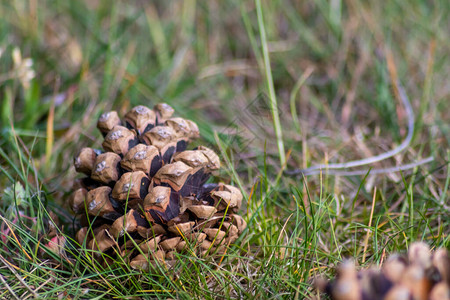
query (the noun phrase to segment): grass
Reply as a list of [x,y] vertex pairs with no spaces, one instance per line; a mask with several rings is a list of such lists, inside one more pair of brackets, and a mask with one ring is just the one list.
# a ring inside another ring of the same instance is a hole
[[[412,241],[422,240],[432,246],[450,248],[449,160],[450,146],[448,70],[450,47],[447,31],[450,8],[447,1],[390,1],[385,3],[358,1],[218,1],[136,2],[26,0],[0,3],[0,230],[0,280],[5,288],[0,289],[0,298],[127,298],[288,298],[300,299],[316,295],[310,284],[315,276],[333,276],[335,266],[345,258],[353,258],[361,267],[382,263],[390,253],[404,252]],[[220,153],[223,168],[215,177],[240,187],[246,199],[242,212],[249,225],[245,233],[220,259],[206,259],[183,253],[174,269],[138,272],[119,261],[104,269],[92,259],[92,251],[74,246],[73,235],[76,226],[67,204],[75,172],[71,164],[74,153],[83,146],[100,147],[101,135],[94,127],[100,112],[114,108],[122,114],[134,105],[145,104],[151,106],[161,100],[175,107],[178,115],[198,122],[202,137],[196,144],[206,144]],[[337,176],[324,172],[314,175],[290,175],[284,171],[330,163],[342,163],[365,158],[389,151],[402,142],[407,132],[407,115],[393,84],[395,77],[402,83],[411,101],[416,118],[414,136],[407,149],[383,161],[358,168],[365,175]],[[62,257],[49,250],[47,237],[51,212],[56,214],[63,234],[71,245]],[[409,170],[371,175],[369,169],[399,167],[429,156],[435,157],[432,162]],[[395,71],[388,68],[389,54]]]

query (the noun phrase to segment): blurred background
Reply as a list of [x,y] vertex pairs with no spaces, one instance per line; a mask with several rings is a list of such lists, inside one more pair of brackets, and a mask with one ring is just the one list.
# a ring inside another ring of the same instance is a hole
[[[269,102],[255,4],[251,1],[115,1],[31,1],[1,1],[0,44],[1,145],[7,149],[12,124],[27,144],[33,140],[35,158],[46,161],[46,175],[74,175],[69,165],[75,148],[94,143],[100,136],[93,127],[100,112],[114,108],[123,112],[133,105],[167,102],[184,116],[199,121],[204,139],[215,144],[213,132],[239,136],[254,145],[237,151],[249,161],[253,157],[260,157],[265,143],[269,161],[277,154]],[[449,5],[446,1],[391,1],[387,3],[368,3],[364,1],[263,1],[263,18],[286,150],[292,150],[288,166],[296,167],[329,161],[339,162],[373,155],[390,149],[404,137],[406,120],[404,108],[393,94],[384,56],[392,51],[400,79],[409,94],[416,113],[415,145],[410,150],[388,163],[400,163],[432,153],[445,159],[445,147],[432,146],[448,145],[449,93],[448,43]],[[50,122],[55,135],[46,148],[44,139]]]
[[[262,19],[258,20],[254,1],[113,1],[87,0],[83,1],[23,0],[0,2],[0,167],[0,191],[8,188],[16,181],[44,190],[53,206],[63,205],[76,175],[72,165],[73,155],[83,146],[100,147],[102,137],[95,127],[100,112],[116,109],[122,114],[132,107],[141,104],[151,107],[158,102],[166,102],[175,108],[178,116],[195,120],[199,125],[202,138],[198,143],[208,145],[220,153],[225,168],[217,177],[223,181],[239,181],[247,194],[247,218],[250,230],[249,244],[262,247],[280,242],[276,233],[283,229],[298,234],[295,240],[300,243],[306,240],[297,227],[299,221],[289,217],[301,204],[328,203],[326,225],[317,242],[324,262],[350,254],[356,257],[362,253],[360,239],[366,232],[355,223],[367,224],[375,186],[379,201],[375,214],[386,227],[380,228],[379,237],[369,247],[374,262],[381,258],[381,249],[395,250],[404,249],[404,237],[396,230],[408,230],[408,240],[426,239],[434,245],[449,245],[448,171],[450,128],[450,77],[449,2],[444,0],[390,1],[328,0],[300,1],[288,0],[262,1]],[[389,159],[366,167],[380,168],[404,165],[433,155],[434,161],[408,172],[363,176],[340,176],[316,175],[305,178],[283,173],[274,128],[268,72],[263,53],[264,48],[268,51],[283,141],[289,170],[325,163],[337,163],[368,157],[385,152],[399,145],[407,133],[407,117],[404,106],[395,95],[386,58],[390,57],[398,78],[405,88],[415,112],[415,129],[412,142],[406,150]],[[406,200],[415,198],[414,208],[405,204]],[[330,225],[336,231],[332,240],[328,230]],[[264,28],[267,41],[260,39]]]

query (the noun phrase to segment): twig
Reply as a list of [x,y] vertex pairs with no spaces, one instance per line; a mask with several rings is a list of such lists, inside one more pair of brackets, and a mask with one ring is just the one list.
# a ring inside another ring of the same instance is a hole
[[372,174],[384,174],[398,172],[407,170],[412,169],[416,167],[430,162],[435,159],[431,156],[424,159],[414,163],[405,164],[400,166],[386,168],[374,169],[369,170],[369,169],[351,171],[339,170],[326,170],[328,169],[320,170],[315,170],[309,171],[305,170],[304,174],[305,176],[312,175],[316,175],[322,173],[329,175],[342,176],[353,176],[364,175],[368,173]]
[[[325,169],[341,169],[367,165],[387,159],[399,153],[408,147],[413,137],[414,129],[414,113],[410,102],[406,93],[399,80],[394,80],[396,91],[405,108],[408,119],[408,132],[406,137],[399,146],[391,150],[378,155],[359,160],[342,163],[330,164],[322,164],[303,169],[297,169],[284,172],[289,175],[313,175],[321,173]],[[371,171],[371,174],[380,174],[400,171],[416,167],[416,166],[433,161],[434,158],[431,156],[418,162],[397,167],[379,169]],[[328,171],[327,175],[336,175],[347,176],[362,175],[366,174],[369,170],[358,170],[354,171]]]
[[375,186],[373,197],[371,211],[368,226],[368,228],[364,243],[364,247],[363,254],[362,263],[365,263],[366,255],[367,254],[368,242],[370,234],[370,228],[372,225],[373,215],[375,206],[376,198],[376,194],[377,190]]
[[18,297],[7,283],[3,276],[3,275],[0,274],[0,279],[3,283],[3,285],[7,288],[10,293],[15,299],[20,300],[20,298]]

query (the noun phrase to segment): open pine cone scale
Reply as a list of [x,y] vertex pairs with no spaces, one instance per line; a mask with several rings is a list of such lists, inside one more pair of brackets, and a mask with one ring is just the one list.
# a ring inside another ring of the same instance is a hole
[[[199,130],[194,122],[180,118],[171,118],[174,111],[168,104],[157,104],[153,110],[142,105],[135,107],[125,115],[124,121],[120,120],[117,112],[113,111],[102,114],[98,121],[97,126],[104,137],[102,145],[105,151],[88,148],[81,149],[74,159],[75,170],[88,176],[75,182],[74,191],[70,199],[70,206],[80,217],[80,222],[83,227],[76,233],[76,240],[81,244],[86,241],[86,246],[100,253],[119,253],[128,259],[131,266],[145,269],[149,267],[148,260],[171,261],[176,257],[175,253],[184,251],[188,246],[201,254],[223,251],[225,246],[235,241],[246,227],[245,221],[237,213],[242,203],[242,195],[238,188],[225,184],[206,183],[212,172],[220,168],[220,158],[209,148],[200,146],[192,150],[186,150],[188,143],[199,136]],[[126,233],[133,239],[126,242],[122,238]]]

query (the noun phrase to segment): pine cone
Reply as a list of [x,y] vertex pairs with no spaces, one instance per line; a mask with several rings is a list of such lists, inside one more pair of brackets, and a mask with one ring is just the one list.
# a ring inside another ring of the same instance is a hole
[[82,227],[76,234],[76,240],[81,244],[85,243],[88,248],[95,250],[98,257],[103,253],[122,256],[132,267],[146,270],[157,261],[170,266],[175,262],[176,254],[187,250],[196,252],[201,255],[222,253],[227,245],[234,242],[246,227],[246,222],[237,214],[242,202],[242,195],[238,188],[224,184],[206,183],[212,171],[221,168],[218,156],[209,148],[200,146],[193,150],[186,150],[189,141],[199,136],[199,130],[194,122],[180,118],[171,118],[174,111],[168,104],[157,104],[152,110],[144,106],[137,106],[125,115],[123,122],[115,111],[105,113],[100,116],[97,126],[104,137],[103,151],[83,147],[74,159],[75,170],[88,176],[76,181],[73,193],[69,201],[72,210],[79,216]]
[[343,299],[354,300],[370,300],[381,299],[392,300],[396,299],[437,300],[450,300],[450,258],[446,250],[442,248],[437,250],[432,253],[426,244],[420,242],[411,244],[407,257],[396,255],[390,256],[381,268],[374,268],[364,269],[357,272],[354,264],[350,261],[346,261],[338,268],[336,279],[326,284],[322,284],[322,289],[330,295],[332,299],[339,300]]

